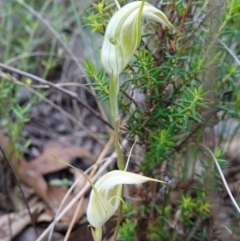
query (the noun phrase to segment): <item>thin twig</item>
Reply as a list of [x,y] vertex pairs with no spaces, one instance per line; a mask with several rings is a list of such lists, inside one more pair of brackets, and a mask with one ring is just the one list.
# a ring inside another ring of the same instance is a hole
[[[74,198],[56,218],[56,222],[60,220],[68,211],[86,192],[90,187],[90,184],[87,182],[86,184],[81,190]],[[98,171],[93,177],[91,181],[94,182],[101,176],[109,165],[116,160],[117,154],[116,156],[116,152],[115,152],[109,157],[108,157],[104,164],[100,167]],[[36,241],[41,241],[48,233],[54,224],[53,221],[45,230],[41,235]],[[123,140],[122,145],[124,147],[126,146],[127,142],[126,140]]]
[[[187,6],[185,10],[185,13],[182,17],[179,29],[179,32],[183,32],[182,31],[184,27],[186,18],[192,5],[192,0],[188,0],[188,2]],[[179,35],[180,34],[176,34],[173,42],[176,43],[177,39]]]
[[0,150],[3,156],[3,157],[10,169],[13,174],[18,186],[19,186],[20,190],[21,193],[25,203],[31,220],[36,236],[38,236],[38,234],[35,223],[32,216],[29,205],[28,206],[28,202],[25,196],[19,180],[13,168],[5,154],[0,144]]
[[230,54],[234,59],[238,65],[240,65],[240,61],[238,57],[237,58],[236,54],[233,53],[233,52],[222,40],[218,39],[218,42],[222,44],[223,46]]
[[84,130],[101,145],[104,146],[105,143],[98,138],[94,133],[80,122],[66,111],[47,98],[39,92],[35,90],[29,86],[21,82],[14,77],[13,76],[9,76],[4,73],[0,71],[0,76],[9,80],[19,85],[22,85],[28,90],[43,100],[63,114],[74,123]]
[[[89,175],[89,179],[91,179],[94,175],[97,170],[98,166],[102,161],[102,160],[105,156],[107,152],[108,152],[110,147],[112,146],[114,138],[113,139],[113,135],[112,135],[106,144],[99,156],[90,174]],[[72,219],[66,234],[64,240],[65,241],[67,241],[71,232],[72,229],[75,223],[79,212],[83,202],[84,196],[84,194],[79,201],[77,206],[76,211]]]
[[[82,196],[83,195],[87,192],[90,187],[90,184],[87,182],[86,184],[81,190],[67,206],[61,212],[56,218],[56,222],[58,222],[68,211]],[[112,156],[108,158],[108,159],[99,170],[95,176],[93,177],[91,181],[94,182],[103,174],[105,170],[109,165],[111,163],[115,160],[116,160],[116,153],[114,152]],[[52,222],[38,238],[36,241],[41,241],[48,233],[54,225],[56,223]]]
[[223,183],[227,191],[229,196],[235,207],[239,213],[240,215],[240,209],[232,194],[232,193],[224,176],[220,166],[216,158],[213,153],[210,149],[211,148],[209,148],[203,144],[198,144],[202,147],[206,150],[207,150],[209,154],[210,154],[214,161],[218,170]]
[[[56,218],[59,214],[64,204],[71,193],[77,184],[80,180],[80,179],[84,178],[81,176],[76,179],[76,180],[67,192],[64,197],[62,201],[61,199],[61,202],[57,210],[53,221],[53,225],[49,232],[48,239],[48,241],[51,241],[52,239],[52,237],[54,229],[55,224],[57,223]],[[86,171],[85,172],[86,174]]]
[[197,221],[192,229],[192,230],[189,234],[186,240],[186,241],[190,241],[194,236],[195,235],[197,230],[199,229],[201,223],[201,219],[200,216],[197,220]]
[[51,57],[55,57],[59,59],[59,58],[71,60],[73,59],[69,56],[62,56],[58,54],[50,54],[49,52],[41,51],[35,51],[37,52],[23,53],[21,54],[13,57],[9,59],[5,62],[5,64],[10,65],[17,61],[21,60],[25,58],[34,57],[44,56]]
[[84,199],[84,194],[80,199],[77,206],[76,210],[70,224],[64,239],[63,241],[67,241],[71,233],[73,227],[77,218],[78,214],[80,210]]
[[34,80],[42,84],[47,85],[50,87],[63,93],[75,100],[86,108],[93,114],[98,118],[105,124],[111,128],[112,129],[114,128],[108,122],[104,120],[98,112],[97,112],[91,107],[79,98],[79,96],[75,93],[61,87],[61,86],[53,84],[53,83],[41,78],[37,76],[26,72],[2,63],[0,63],[0,67],[5,70],[10,72],[18,74]]
[[[63,199],[62,199],[60,204],[55,214],[55,215],[54,219],[52,223],[53,223],[53,225],[50,230],[49,233],[48,237],[48,241],[51,241],[52,240],[53,230],[54,232],[54,227],[57,222],[57,220],[56,219],[62,209],[63,206],[67,199],[74,189],[80,180],[84,178],[83,176],[79,176],[68,190]],[[95,163],[94,165],[87,169],[84,173],[86,174],[93,168],[94,168]]]
[[61,45],[65,48],[68,53],[73,59],[77,65],[79,69],[80,69],[84,72],[82,67],[78,59],[70,48],[63,40],[59,33],[54,29],[48,21],[41,16],[41,14],[36,11],[29,5],[22,0],[15,0],[27,9],[41,21],[51,32],[57,39]]

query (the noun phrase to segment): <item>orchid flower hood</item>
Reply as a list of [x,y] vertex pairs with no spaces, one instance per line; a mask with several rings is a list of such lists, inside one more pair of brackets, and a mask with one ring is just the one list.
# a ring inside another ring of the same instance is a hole
[[[119,206],[121,201],[122,185],[125,184],[138,184],[143,183],[148,181],[152,181],[163,182],[158,180],[139,175],[134,173],[119,170],[115,170],[109,172],[104,175],[95,183],[94,188],[91,192],[88,206],[87,211],[87,217],[90,224],[96,230],[102,229],[102,227],[117,210]],[[101,240],[101,235],[95,239],[96,240]]]
[[176,29],[169,21],[164,13],[150,4],[143,1],[136,1],[125,5],[116,12],[111,19],[107,26],[103,42],[101,53],[101,62],[106,72],[116,76],[120,74],[127,65],[140,43],[141,39],[141,18],[144,17],[148,19],[156,21],[172,29]]

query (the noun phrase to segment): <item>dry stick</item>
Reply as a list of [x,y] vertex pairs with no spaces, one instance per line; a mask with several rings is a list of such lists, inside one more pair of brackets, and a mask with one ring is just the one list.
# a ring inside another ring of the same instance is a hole
[[52,88],[57,90],[65,94],[75,100],[86,108],[104,123],[112,129],[114,128],[106,121],[101,117],[102,116],[91,107],[79,98],[77,94],[52,83],[37,76],[26,72],[12,67],[2,63],[0,63],[0,67],[10,72],[18,74],[34,80],[42,84],[47,85]]
[[213,153],[210,148],[209,149],[206,145],[202,144],[199,144],[199,146],[203,147],[211,156],[213,159],[217,168],[223,183],[230,198],[235,207],[239,213],[240,215],[240,209],[232,194],[232,193],[225,178],[220,166],[218,162],[218,161]]
[[[54,230],[54,226],[56,223],[56,218],[59,214],[65,202],[69,196],[72,192],[75,187],[80,180],[80,179],[85,177],[81,176],[79,177],[78,177],[69,189],[62,200],[61,201],[61,202],[56,212],[53,222],[54,224],[49,233],[48,240],[49,241],[51,241],[53,232]],[[92,165],[91,167],[84,171],[85,174],[87,174],[96,164]]]
[[[18,2],[26,8],[42,22],[52,33],[58,40],[75,62],[79,69],[83,72],[85,72],[84,71],[80,62],[79,61],[79,60],[75,55],[71,49],[62,39],[62,38],[57,32],[49,23],[46,19],[45,19],[37,12],[30,6],[27,4],[22,0],[17,0],[17,2]],[[112,130],[113,129],[111,125],[105,120],[100,116],[101,115],[85,103],[83,101],[79,100],[78,95],[76,100],[81,103],[84,107],[88,108],[91,112],[105,124],[109,126]],[[99,102],[97,100],[98,106],[100,106]],[[51,87],[53,87],[52,85]],[[65,94],[67,94],[66,92]]]
[[[97,100],[97,96],[95,92],[91,91],[91,89],[90,89],[85,85],[80,83],[72,82],[65,82],[63,83],[59,83],[54,85],[62,87],[65,86],[73,86],[80,87],[86,91],[91,95]],[[100,112],[105,120],[107,119],[107,117],[103,109],[101,104],[98,103],[98,107],[100,111]],[[47,85],[31,85],[31,87],[36,88],[49,88],[49,86]],[[108,132],[112,133],[111,130],[108,130]]]
[[[86,85],[80,83],[72,82],[66,82],[62,83],[58,83],[54,85],[62,87],[65,86],[67,86],[80,87],[87,91],[90,94],[94,97],[96,97],[96,96],[89,88],[88,89]],[[31,87],[36,89],[38,88],[43,89],[47,89],[51,88],[47,85],[35,85],[31,84]]]
[[[99,164],[105,156],[107,152],[111,146],[113,142],[114,138],[114,136],[112,135],[106,144],[104,148],[100,154],[96,162],[96,164]],[[92,178],[96,171],[97,171],[98,165],[95,165],[90,174],[89,173],[89,178]]]
[[6,65],[10,65],[15,62],[21,60],[25,58],[32,57],[46,56],[49,57],[55,57],[59,59],[61,59],[74,60],[69,56],[64,56],[57,54],[50,54],[49,52],[43,51],[35,51],[37,52],[23,53],[21,54],[13,57],[9,59],[5,62]]
[[[28,40],[27,45],[25,45],[25,47],[23,51],[24,53],[27,49],[28,51],[32,49],[32,45],[29,50],[29,47],[30,45],[33,40],[34,36],[35,33],[38,28],[38,27],[40,20],[39,18],[38,21],[36,21],[33,27]],[[43,15],[46,9],[52,0],[46,0],[40,10],[39,14],[42,15]]]
[[77,206],[76,210],[69,226],[67,232],[63,241],[67,241],[71,233],[73,227],[77,218],[77,216],[79,212],[82,205],[84,198],[84,194],[80,199]]
[[238,65],[240,65],[240,61],[238,57],[237,57],[235,53],[233,53],[233,52],[222,40],[218,39],[218,42],[222,44],[224,47],[230,54],[234,59]]
[[[181,21],[179,29],[180,32],[182,32],[185,22],[187,16],[190,9],[192,5],[192,0],[189,0],[187,5],[185,14],[183,15]],[[178,34],[176,34],[176,35],[173,42],[176,43],[178,36]]]
[[[67,241],[70,235],[72,229],[74,225],[78,214],[82,205],[84,197],[84,194],[79,201],[78,205],[70,224],[67,232],[65,236],[64,241]],[[96,164],[99,164],[102,160],[108,151],[112,144],[114,139],[112,135],[108,141],[104,148],[100,154],[96,162]],[[92,170],[90,174],[89,175],[89,179],[91,179],[94,175],[98,167],[98,165],[95,165]]]
[[[56,220],[55,220],[58,215],[60,212],[63,206],[63,205],[75,187],[81,178],[83,178],[82,176],[78,178],[72,185],[65,195],[60,204],[58,208],[53,221],[53,225],[50,231],[49,232],[48,241],[51,241],[54,229],[54,225],[56,224]],[[87,171],[84,172],[87,173]]]
[[18,186],[19,186],[20,190],[21,193],[25,203],[31,220],[36,236],[37,238],[38,234],[35,223],[32,216],[29,205],[28,206],[28,202],[25,196],[19,180],[13,168],[5,154],[0,144],[0,150],[3,156],[3,157],[10,169],[13,174]]
[[[56,219],[56,222],[60,220],[66,213],[78,200],[81,196],[85,194],[86,191],[90,188],[90,184],[88,183],[86,183],[86,184],[81,190],[75,197],[67,206],[58,216]],[[103,165],[103,166],[99,168],[98,172],[93,177],[91,181],[94,182],[102,175],[105,170],[116,158],[117,157],[116,152],[114,152]],[[36,241],[41,241],[47,234],[50,230],[54,224],[53,221],[48,227],[40,236]],[[124,147],[126,143],[125,144],[123,143]]]
[[105,145],[93,132],[86,127],[80,122],[75,118],[72,116],[67,112],[47,98],[29,86],[21,82],[14,77],[13,76],[9,76],[4,73],[0,71],[0,76],[13,82],[19,85],[22,85],[31,92],[46,102],[54,108],[58,110],[58,111],[62,113],[69,119],[77,125],[84,130],[93,138],[100,144],[103,146]]
[[[63,205],[67,199],[69,195],[70,195],[77,184],[80,180],[81,179],[85,177],[81,176],[79,177],[78,177],[69,189],[62,200],[58,208],[53,221],[54,225],[56,224],[56,218],[59,214],[63,206]],[[106,160],[103,159],[100,163],[96,164],[96,163],[94,164],[86,170],[83,172],[86,174],[92,170],[95,166],[105,162]],[[50,231],[49,234],[48,241],[51,241],[52,234],[54,229],[54,226],[53,226]]]
[[62,38],[57,32],[49,23],[46,19],[45,19],[36,11],[30,6],[22,0],[15,0],[22,5],[27,9],[41,21],[52,33],[58,40],[60,44],[64,47],[70,56],[72,56],[73,59],[77,65],[79,69],[83,70],[81,65],[78,59],[73,52],[69,47],[62,39]]

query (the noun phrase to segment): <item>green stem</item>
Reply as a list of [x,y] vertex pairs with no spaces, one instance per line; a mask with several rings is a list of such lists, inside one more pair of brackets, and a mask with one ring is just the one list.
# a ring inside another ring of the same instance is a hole
[[121,147],[119,143],[119,131],[118,133],[120,120],[119,118],[118,120],[114,121],[114,140],[115,146],[117,153],[117,163],[119,170],[124,170],[124,164],[123,155]]
[[119,85],[119,81],[118,76],[112,75],[110,76],[109,91],[110,108],[114,123],[114,140],[115,146],[117,153],[117,163],[118,167],[120,170],[124,170],[124,163],[122,151],[121,147],[119,143],[119,129],[120,119],[118,111],[118,101]]
[[94,232],[92,229],[94,240],[95,241],[101,241],[102,239],[102,227],[98,227],[97,229],[96,227]]
[[118,102],[119,84],[119,80],[118,76],[112,75],[110,77],[109,87],[109,91],[110,107],[111,113],[114,120],[114,123],[118,118],[119,120],[118,106]]
[[[123,206],[123,202],[120,202],[120,205],[118,211],[118,217],[116,226],[113,237],[113,241],[116,241],[117,240],[117,236],[119,231],[119,229],[121,222],[122,218]],[[124,185],[122,188],[122,192],[121,196],[123,197],[124,189]]]
[[[119,84],[119,77],[117,76],[111,75],[110,77],[109,90],[109,94],[110,108],[114,123],[114,140],[115,146],[117,153],[117,163],[118,167],[120,170],[124,170],[124,162],[122,150],[119,142],[120,138],[119,137],[119,133],[120,117],[118,111],[118,104]],[[116,241],[119,230],[120,225],[122,218],[123,203],[121,201],[120,204],[118,212],[118,217],[116,227],[114,233],[113,240]],[[123,198],[123,187],[121,197]]]

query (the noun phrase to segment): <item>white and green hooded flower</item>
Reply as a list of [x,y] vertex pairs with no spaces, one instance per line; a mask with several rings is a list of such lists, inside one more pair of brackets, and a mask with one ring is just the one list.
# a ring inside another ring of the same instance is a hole
[[117,210],[119,206],[121,201],[122,185],[125,184],[140,184],[148,181],[152,181],[163,182],[158,180],[139,175],[134,173],[118,170],[113,171],[109,172],[100,178],[95,184],[92,191],[91,190],[90,198],[87,210],[87,217],[89,222],[91,226],[95,228],[95,231],[92,230],[93,236],[95,241],[101,241],[102,235],[102,227],[110,218]]
[[150,4],[144,1],[138,1],[132,2],[126,5],[121,8],[114,14],[109,23],[106,30],[102,47],[101,54],[101,61],[104,68],[110,75],[118,76],[128,64],[130,60],[140,43],[141,39],[141,18],[144,17],[148,19],[156,21],[168,27],[177,31],[175,27],[171,24],[164,13]]

